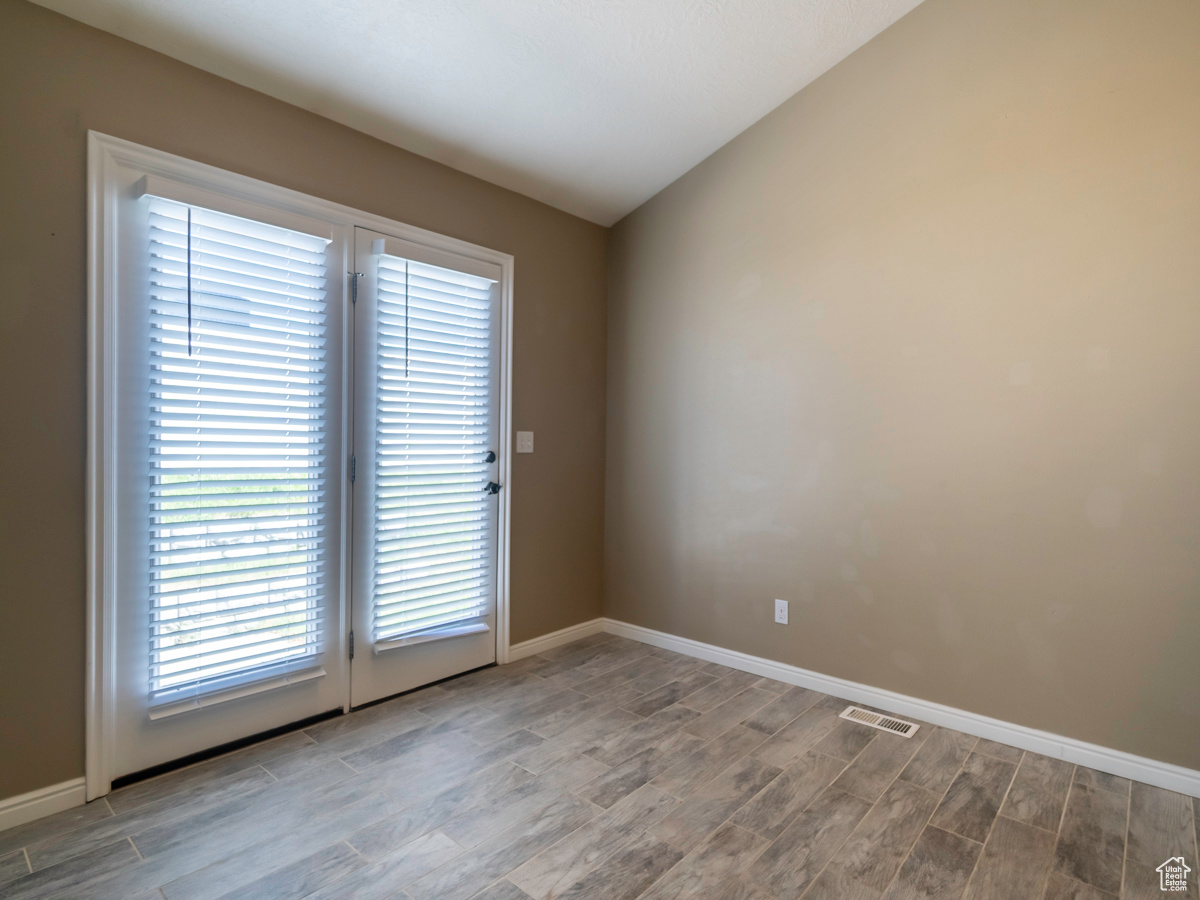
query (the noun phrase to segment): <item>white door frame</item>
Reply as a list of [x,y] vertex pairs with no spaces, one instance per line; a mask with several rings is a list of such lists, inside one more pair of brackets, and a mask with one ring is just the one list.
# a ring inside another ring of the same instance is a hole
[[[88,364],[88,441],[86,465],[86,556],[87,654],[85,699],[87,800],[103,796],[111,790],[116,676],[116,459],[116,325],[113,305],[116,294],[118,174],[122,169],[166,178],[199,197],[206,193],[231,201],[250,201],[324,221],[340,232],[344,260],[353,261],[354,225],[392,234],[414,243],[499,265],[502,269],[501,302],[499,430],[500,484],[497,545],[496,658],[501,665],[509,660],[509,582],[513,256],[103,134],[88,131]],[[338,620],[331,626],[331,642],[344,650],[325,665],[329,676],[340,680],[343,709],[349,711],[350,688],[347,646],[350,627],[351,492],[345,489],[339,515],[341,571]],[[348,472],[352,417],[353,315],[349,301],[350,277],[344,272],[340,292],[331,297],[343,311],[341,444],[334,451],[342,473]]]

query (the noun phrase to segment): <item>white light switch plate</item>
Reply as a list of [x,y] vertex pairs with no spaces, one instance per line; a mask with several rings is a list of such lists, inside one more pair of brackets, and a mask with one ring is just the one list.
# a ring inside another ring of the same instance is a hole
[[518,431],[516,434],[516,453],[534,453],[534,433],[531,431]]
[[788,624],[788,601],[775,599],[775,622],[779,624]]

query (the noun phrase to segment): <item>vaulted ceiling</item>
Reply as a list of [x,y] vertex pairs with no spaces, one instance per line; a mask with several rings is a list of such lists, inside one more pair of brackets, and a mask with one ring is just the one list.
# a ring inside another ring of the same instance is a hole
[[917,5],[918,0],[250,0],[38,0],[42,5],[415,152],[601,224],[614,223]]

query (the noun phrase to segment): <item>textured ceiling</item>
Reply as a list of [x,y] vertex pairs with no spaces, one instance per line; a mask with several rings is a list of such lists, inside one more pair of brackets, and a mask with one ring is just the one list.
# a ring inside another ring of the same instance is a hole
[[415,152],[605,225],[618,220],[918,4],[920,0],[383,0],[35,0],[42,5]]

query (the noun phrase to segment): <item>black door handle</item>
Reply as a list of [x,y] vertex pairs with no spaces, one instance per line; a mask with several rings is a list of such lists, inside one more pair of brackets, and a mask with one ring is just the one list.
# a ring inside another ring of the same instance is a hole
[[485,488],[488,493],[493,495],[498,493],[501,489],[501,485],[497,483],[493,482],[489,482]]

